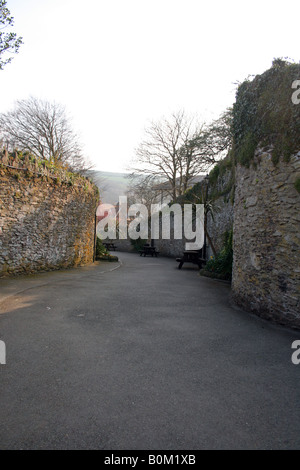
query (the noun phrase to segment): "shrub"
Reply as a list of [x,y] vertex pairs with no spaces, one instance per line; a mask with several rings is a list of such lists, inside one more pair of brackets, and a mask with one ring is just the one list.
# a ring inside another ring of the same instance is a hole
[[142,249],[145,244],[146,242],[147,244],[147,240],[146,240],[139,238],[137,240],[133,240],[133,239],[130,240],[132,245],[137,252]]
[[216,277],[224,279],[231,280],[232,274],[232,269],[233,253],[232,246],[233,230],[225,232],[224,237],[224,246],[222,250],[217,255],[217,256],[209,260],[206,265],[204,271],[208,271],[210,273],[216,274]]
[[103,244],[101,239],[98,237],[97,236],[96,247],[96,258],[97,260],[110,261],[118,261],[118,257],[110,254]]

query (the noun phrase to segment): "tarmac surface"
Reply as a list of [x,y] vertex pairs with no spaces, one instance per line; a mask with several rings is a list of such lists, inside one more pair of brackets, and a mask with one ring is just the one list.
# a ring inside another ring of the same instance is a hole
[[200,276],[197,270],[186,265],[179,271],[174,260],[163,258],[144,258],[135,254],[117,253],[122,264],[98,262],[86,267],[10,279],[0,279],[0,339],[6,343],[6,364],[0,365],[0,449],[90,449],[121,450],[272,449],[300,449],[300,366],[292,363],[292,341],[300,339],[300,332],[274,325],[232,306],[229,301],[230,285]]

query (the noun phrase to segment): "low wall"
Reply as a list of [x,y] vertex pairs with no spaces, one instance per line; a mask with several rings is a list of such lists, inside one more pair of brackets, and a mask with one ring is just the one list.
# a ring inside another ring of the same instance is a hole
[[128,252],[130,253],[135,252],[134,248],[130,240],[131,239],[120,240],[122,239],[116,239],[118,240],[113,240],[116,246],[116,250],[122,252]]

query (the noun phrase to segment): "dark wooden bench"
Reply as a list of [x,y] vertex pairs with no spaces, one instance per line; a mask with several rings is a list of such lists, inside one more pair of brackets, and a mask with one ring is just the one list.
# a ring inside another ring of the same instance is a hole
[[202,265],[206,264],[206,260],[202,256],[202,252],[201,250],[197,251],[189,250],[191,251],[184,251],[183,256],[180,258],[176,258],[176,261],[179,262],[178,269],[181,269],[184,263],[189,262],[187,263],[192,263],[198,265],[199,269],[203,266]]
[[114,243],[110,242],[103,242],[103,244],[108,251],[113,251],[111,250],[115,251],[116,249],[116,247]]
[[156,250],[156,248],[147,244],[145,245],[144,245],[143,249],[139,250],[140,256],[142,256],[146,257],[148,255],[153,257],[153,256],[157,257],[159,253],[160,252]]

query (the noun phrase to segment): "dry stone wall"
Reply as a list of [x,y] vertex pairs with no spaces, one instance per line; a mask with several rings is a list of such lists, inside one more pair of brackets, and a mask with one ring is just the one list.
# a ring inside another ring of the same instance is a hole
[[31,273],[43,270],[50,270],[85,264],[93,261],[94,251],[95,213],[98,201],[98,191],[95,185],[85,178],[77,176],[64,170],[59,170],[32,159],[28,156],[22,157],[16,154],[10,157],[4,152],[0,157],[0,277],[8,274]]
[[255,156],[254,163],[248,168],[237,164],[236,173],[236,185],[234,209],[234,230],[233,249],[234,255],[233,268],[232,295],[235,303],[264,317],[286,325],[300,328],[300,194],[296,189],[295,184],[300,175],[300,152],[292,157],[290,161],[286,162],[281,159],[276,166],[272,161],[272,151],[263,151],[258,149]]
[[[209,184],[208,199],[212,201],[213,213],[208,213],[207,228],[208,232],[211,237],[217,253],[218,253],[223,249],[225,232],[230,232],[233,227],[233,211],[234,189],[234,169],[230,168],[218,177],[215,184]],[[207,240],[207,258],[209,259],[213,254],[212,248]]]
[[[207,229],[213,241],[215,249],[218,253],[223,247],[224,243],[224,235],[226,231],[232,230],[233,222],[233,203],[234,181],[234,169],[229,169],[219,176],[214,184],[210,184],[207,179],[205,179],[197,185],[197,192],[201,195],[201,186],[205,187],[208,183],[208,199],[213,201],[213,216],[209,213],[207,223]],[[181,240],[174,239],[173,233],[171,229],[171,239],[167,240],[160,239],[153,242],[162,255],[173,257],[181,257],[185,248],[185,244],[191,240],[185,240],[184,236]],[[208,240],[206,240],[206,253],[207,259],[214,255]],[[173,221],[172,218],[171,227],[172,229]]]

